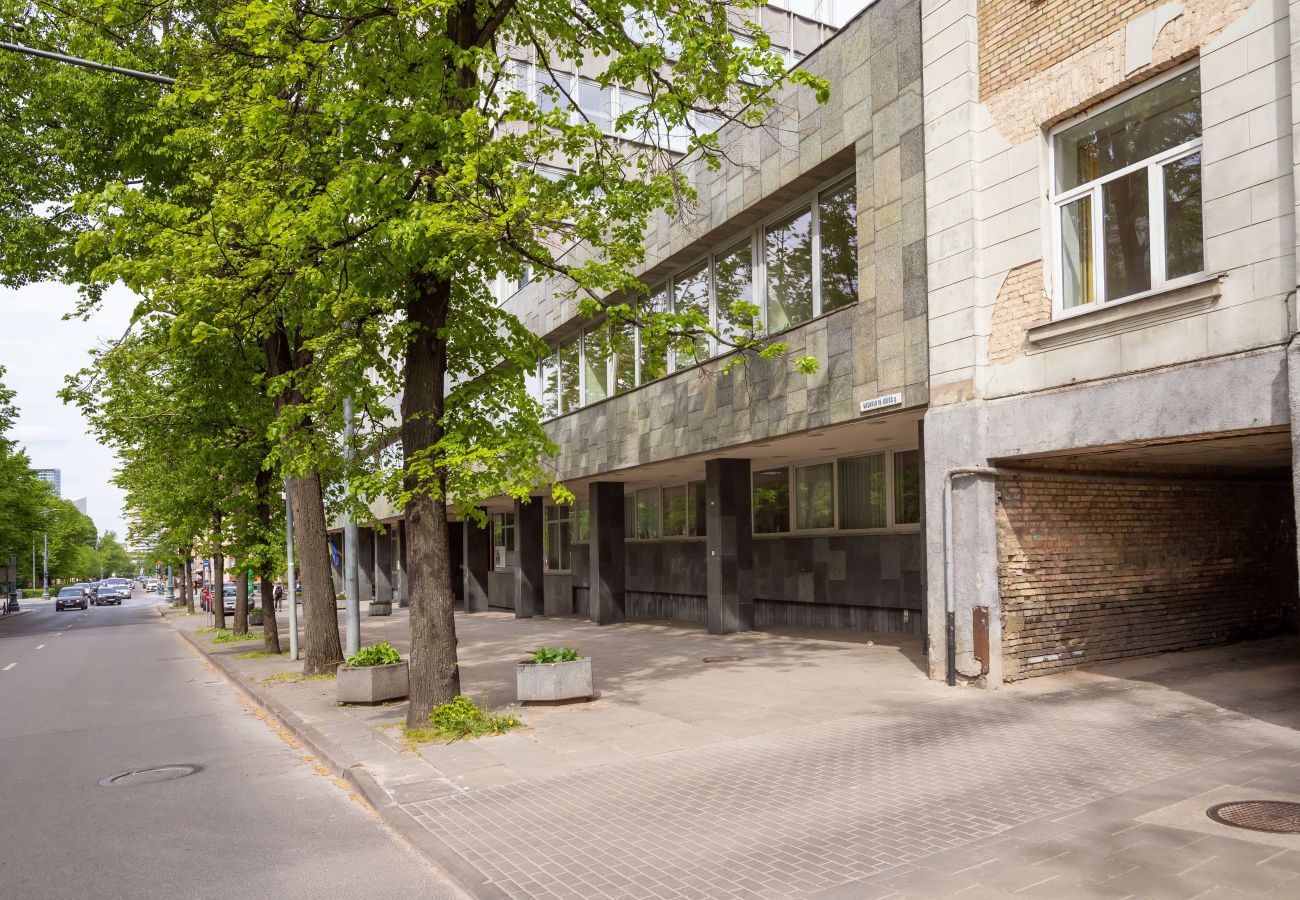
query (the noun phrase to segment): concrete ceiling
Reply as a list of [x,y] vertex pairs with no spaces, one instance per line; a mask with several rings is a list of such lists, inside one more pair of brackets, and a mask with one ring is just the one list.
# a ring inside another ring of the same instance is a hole
[[1288,469],[1291,465],[1291,441],[1289,430],[1272,429],[1245,433],[1194,436],[1148,443],[1140,446],[1117,446],[1034,456],[1034,460],[1051,460],[1096,467],[1112,463],[1203,467],[1221,469],[1271,470]]

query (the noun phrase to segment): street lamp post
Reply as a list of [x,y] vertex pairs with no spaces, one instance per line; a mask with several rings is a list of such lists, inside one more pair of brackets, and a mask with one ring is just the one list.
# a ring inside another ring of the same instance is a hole
[[43,599],[49,599],[49,593],[48,551],[48,534],[46,531],[43,535]]
[[287,579],[286,592],[289,604],[290,659],[298,660],[298,628],[296,578],[294,552],[293,517],[292,504],[289,492],[288,478],[285,479],[286,529]]
[[167,591],[166,600],[169,606],[174,605],[176,597],[175,592],[175,586],[173,578],[173,564],[169,562],[167,568],[167,583],[168,587]]
[[[359,651],[360,633],[358,545],[358,527],[350,511],[347,511],[344,525],[344,567],[346,655],[350,657]],[[352,443],[354,431],[352,398],[346,395],[343,400],[344,434],[344,457],[349,464],[353,457]]]

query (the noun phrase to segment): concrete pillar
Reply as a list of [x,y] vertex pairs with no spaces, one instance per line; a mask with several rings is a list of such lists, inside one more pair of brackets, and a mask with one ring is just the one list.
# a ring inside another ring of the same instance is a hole
[[342,532],[334,532],[326,535],[331,548],[330,555],[330,564],[335,596],[344,592],[342,564],[344,546]]
[[374,563],[374,580],[376,588],[376,599],[381,602],[387,601],[391,602],[394,598],[393,563],[393,534],[396,524],[388,524],[384,533],[376,533]]
[[625,549],[624,490],[622,482],[592,482],[589,486],[589,606],[591,619],[601,625],[625,621]]
[[358,578],[358,596],[360,601],[371,601],[374,597],[374,568],[373,564],[374,556],[375,532],[374,528],[359,526],[357,530],[358,538],[357,556]]
[[488,581],[492,555],[492,533],[490,517],[481,526],[471,518],[467,518],[464,523],[463,536],[463,548],[464,601],[466,612],[486,612],[489,607],[489,586]]
[[404,517],[395,527],[394,533],[397,543],[396,552],[394,553],[396,573],[395,578],[395,584],[399,607],[409,607],[409,595],[407,575],[406,551],[407,539],[405,522]]
[[515,612],[517,618],[531,617],[544,609],[543,501],[541,497],[531,497],[529,503],[516,499],[515,508],[517,562],[515,570]]
[[753,553],[750,472],[750,461],[746,459],[712,459],[705,462],[706,498],[707,562],[706,566],[708,599],[707,616],[708,631],[712,634],[725,634],[753,630]]

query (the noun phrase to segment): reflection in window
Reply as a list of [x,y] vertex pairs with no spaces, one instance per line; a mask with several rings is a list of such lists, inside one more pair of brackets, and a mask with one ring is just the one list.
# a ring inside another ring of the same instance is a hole
[[1166,278],[1171,280],[1200,272],[1204,269],[1201,169],[1201,152],[1167,163],[1163,169]]
[[579,106],[586,119],[601,129],[602,133],[611,133],[613,120],[612,114],[613,108],[612,91],[607,88],[601,88],[599,84],[587,79],[581,79],[579,83]]
[[919,524],[921,513],[921,495],[920,491],[921,473],[920,450],[912,450],[894,452],[894,524]]
[[580,407],[581,403],[579,372],[579,341],[575,338],[560,345],[557,352],[560,372],[560,414],[574,411]]
[[543,551],[546,571],[569,571],[571,567],[572,509],[568,506],[544,507],[545,526],[543,533]]
[[[709,328],[709,275],[707,263],[702,263],[681,273],[672,279],[674,312],[678,314],[688,314],[692,316],[688,327]],[[685,337],[674,342],[677,369],[687,368],[709,358],[709,336],[700,334],[693,337]]]
[[584,339],[584,355],[585,403],[590,404],[602,400],[609,396],[609,380],[612,349],[607,322],[603,322],[586,332]]
[[800,530],[828,528],[834,527],[835,521],[834,498],[834,463],[827,462],[808,466],[796,467],[795,472],[795,498],[796,528]]
[[585,543],[589,541],[589,525],[590,519],[589,502],[578,498],[574,505],[574,542]]
[[540,373],[541,393],[540,400],[542,408],[542,414],[544,418],[551,418],[559,415],[559,371],[557,359],[553,356],[542,360]]
[[851,178],[821,193],[818,200],[818,224],[820,244],[820,312],[825,313],[855,302],[858,298],[858,278],[856,182]]
[[633,323],[624,321],[610,323],[610,344],[613,356],[614,393],[623,393],[635,387],[636,381],[635,327]]
[[573,84],[573,78],[569,75],[558,73],[553,74],[545,69],[539,69],[537,76],[537,96],[536,101],[540,109],[544,113],[557,109],[568,109],[571,105],[570,98],[572,94]]
[[755,471],[752,476],[753,494],[752,498],[753,514],[753,531],[758,534],[779,533],[789,532],[789,470],[785,467]]
[[688,524],[687,489],[685,485],[677,485],[663,488],[662,494],[663,512],[663,533],[664,537],[677,536],[686,536],[688,532]]
[[886,499],[887,495],[885,465],[885,454],[878,453],[862,456],[840,459],[838,464],[839,476],[840,527],[845,529],[868,528],[882,528],[886,526]]
[[688,487],[688,533],[693,536],[707,536],[705,480],[689,482]]
[[517,563],[515,521],[514,513],[495,513],[492,518],[494,551],[493,564],[495,569],[514,567]]
[[635,496],[635,536],[639,539],[651,539],[659,537],[659,488],[647,488],[637,490]]
[[764,250],[767,273],[767,331],[776,332],[808,320],[813,317],[813,301],[811,223],[811,210],[805,208],[769,226],[764,233]]
[[1106,299],[1111,300],[1146,291],[1151,288],[1150,236],[1148,182],[1147,171],[1142,169],[1114,179],[1102,186],[1103,216],[1102,233],[1105,237],[1106,287]]
[[[643,329],[640,336],[640,383],[644,384],[667,374],[668,338],[657,331],[647,331]],[[648,317],[668,312],[667,290],[665,285],[661,285],[652,290],[648,298],[643,298],[640,303],[640,310]]]
[[733,304],[754,304],[754,295],[752,250],[750,242],[746,241],[720,255],[715,262],[714,272],[718,331],[723,340],[733,340],[737,336],[756,330],[753,315],[756,310],[747,311],[743,308],[735,308]]

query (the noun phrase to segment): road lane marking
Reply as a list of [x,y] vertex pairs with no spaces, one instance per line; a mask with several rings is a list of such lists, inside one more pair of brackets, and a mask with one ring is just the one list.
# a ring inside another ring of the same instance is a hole
[[36,647],[36,651],[37,650],[43,649],[46,645],[45,644],[41,644]]
[[13,662],[4,667],[1,671],[8,671],[16,666],[18,664],[15,662]]

